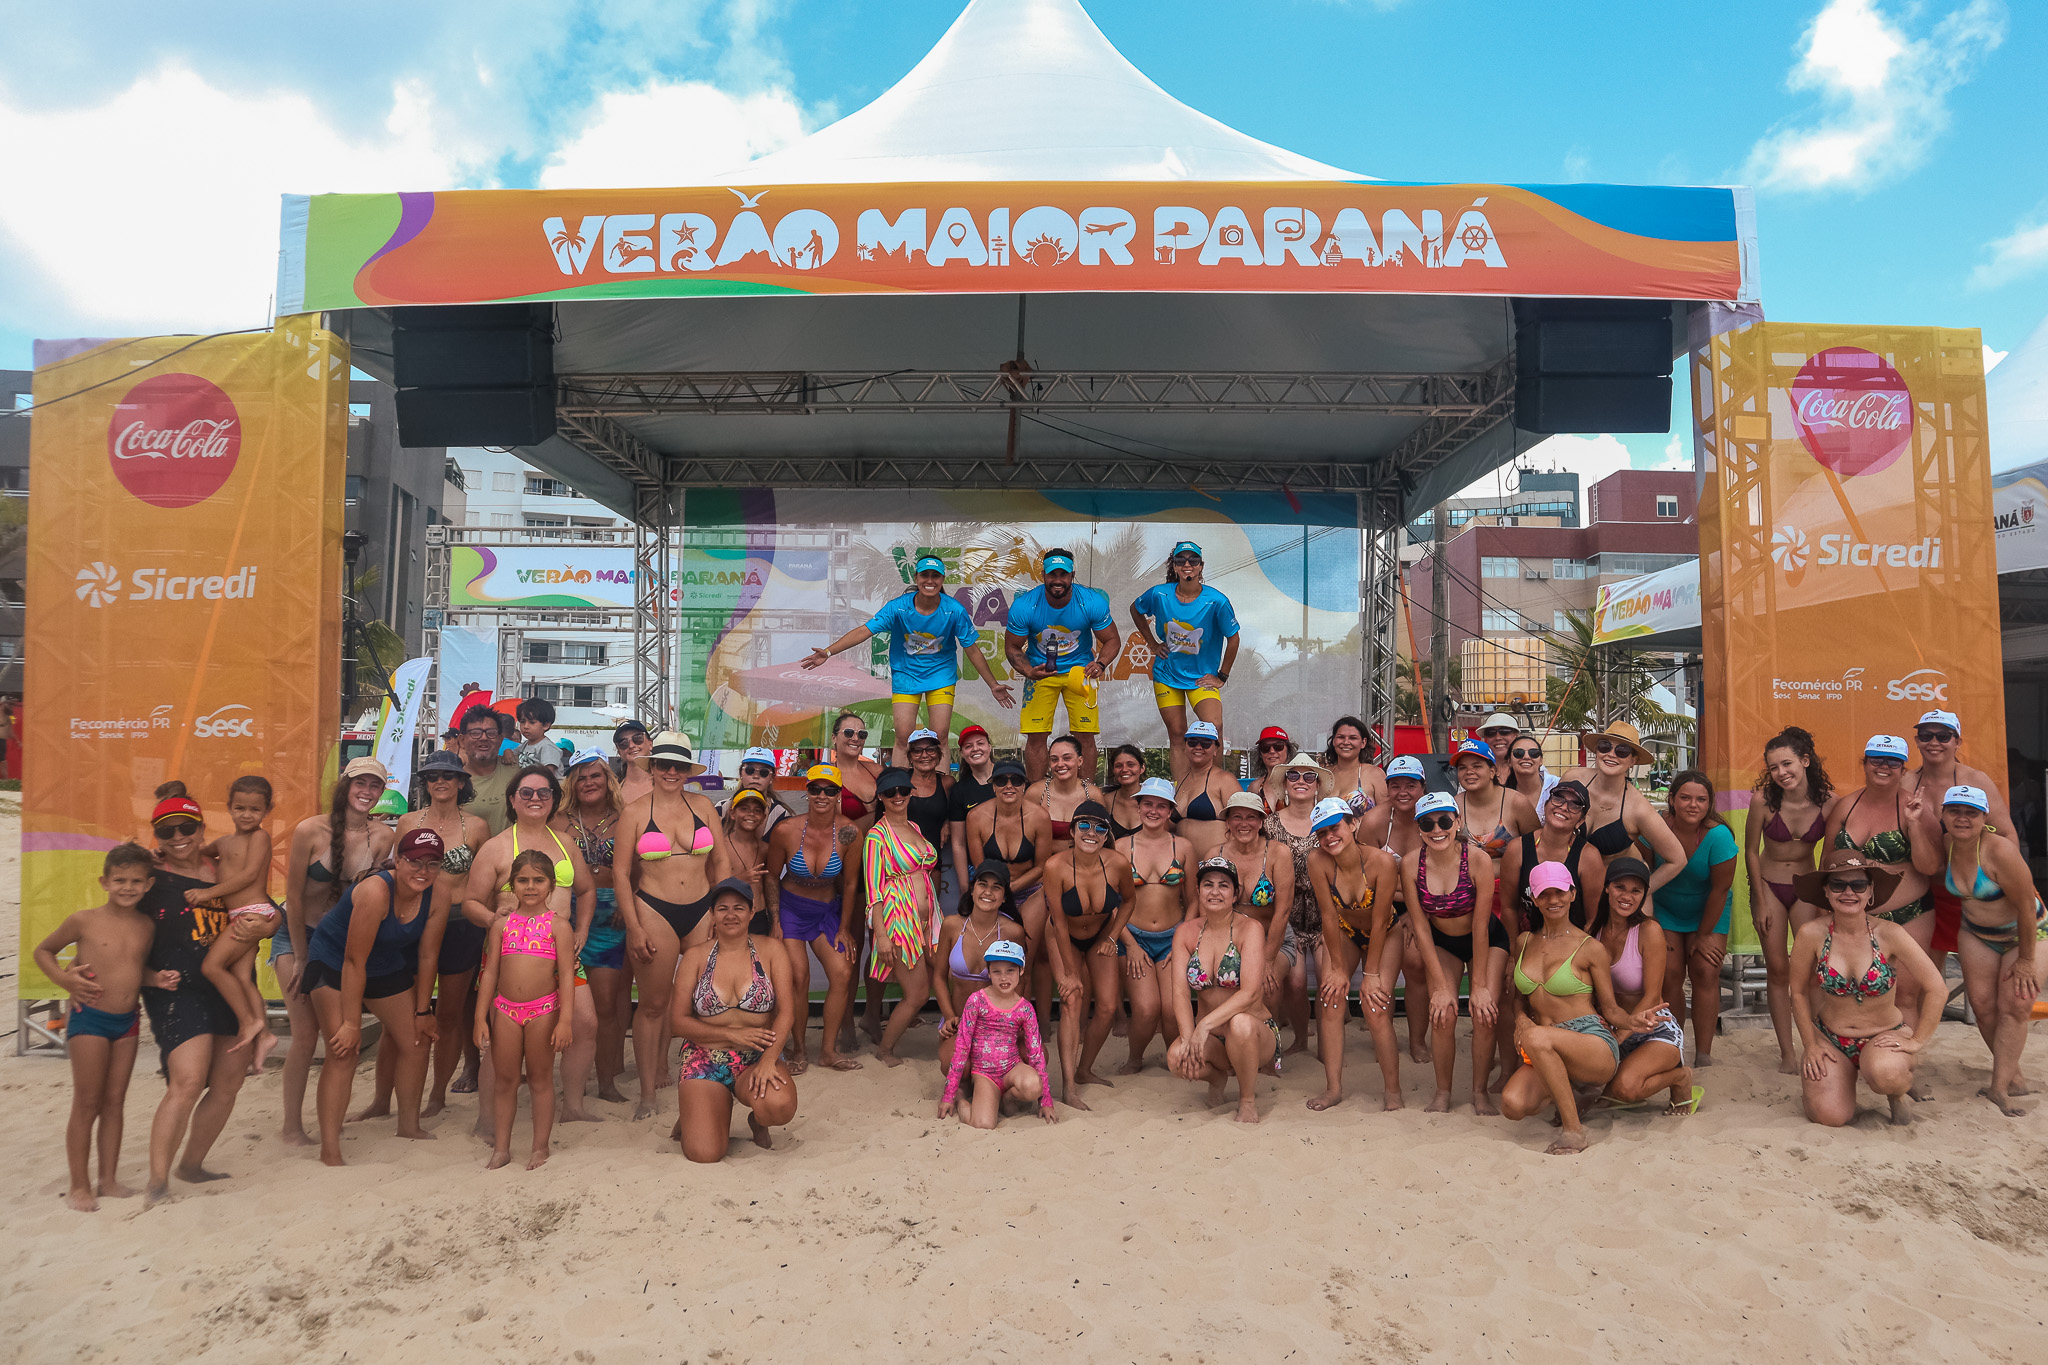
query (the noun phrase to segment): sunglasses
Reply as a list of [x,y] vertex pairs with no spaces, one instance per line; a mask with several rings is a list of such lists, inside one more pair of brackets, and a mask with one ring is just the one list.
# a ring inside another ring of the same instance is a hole
[[525,786],[516,790],[514,795],[521,799],[547,799],[552,793],[550,788],[534,786]]
[[1213,747],[1217,741],[1205,738],[1195,737],[1186,739],[1185,742],[1188,747]]
[[158,825],[157,828],[160,833],[170,837],[186,837],[196,834],[201,828],[199,823],[188,820],[182,820]]
[[1285,776],[1285,780],[1289,782],[1314,783],[1318,780],[1317,775],[1311,772],[1288,772]]
[[1179,566],[1197,565],[1203,562],[1199,557],[1185,553],[1174,557],[1171,561],[1174,565]]
[[1586,809],[1584,805],[1572,800],[1553,797],[1547,804],[1548,808],[1552,808],[1571,813],[1582,815]]
[[893,787],[888,790],[878,792],[878,796],[884,800],[908,799],[912,793],[911,788],[907,787]]
[[740,769],[741,776],[770,777],[774,776],[774,770],[766,766],[757,764],[753,765],[743,764]]
[[1948,743],[1957,737],[1954,732],[1944,729],[1921,729],[1915,734],[1919,743]]
[[1110,830],[1107,824],[1093,820],[1077,820],[1072,823],[1071,828],[1076,833],[1106,833]]
[[460,781],[461,775],[445,771],[436,771],[425,775],[424,781],[430,785],[435,783],[446,782],[454,783]]
[[1878,768],[1892,768],[1903,769],[1905,760],[1895,757],[1866,755],[1866,762]]
[[1499,727],[1482,730],[1478,732],[1480,738],[1485,739],[1515,734],[1516,731]]
[[865,729],[856,730],[848,729],[839,732],[841,738],[853,738],[864,742],[869,737],[869,731]]
[[665,759],[655,759],[650,762],[651,770],[657,772],[676,772],[680,773],[687,772],[689,765],[680,761]]
[[828,785],[812,785],[807,787],[807,792],[811,797],[836,795],[839,789]]
[[1011,786],[1022,787],[1027,785],[1025,778],[1013,775],[1004,775],[993,778],[990,783],[991,787],[997,788]]
[[1417,828],[1425,832],[1429,832],[1452,829],[1456,822],[1456,817],[1449,814],[1421,817],[1416,820]]
[[1630,756],[1636,752],[1635,748],[1624,741],[1601,740],[1592,745],[1592,752],[1599,755],[1607,755],[1611,753],[1617,753],[1624,757]]
[[1857,879],[1829,879],[1825,885],[1830,893],[1861,893],[1870,890],[1871,882],[1867,879],[1859,878]]
[[1261,751],[1284,751],[1290,746],[1284,741],[1261,741],[1256,747]]
[[1510,749],[1509,758],[1515,759],[1542,758],[1542,750],[1534,748],[1525,748],[1521,749]]

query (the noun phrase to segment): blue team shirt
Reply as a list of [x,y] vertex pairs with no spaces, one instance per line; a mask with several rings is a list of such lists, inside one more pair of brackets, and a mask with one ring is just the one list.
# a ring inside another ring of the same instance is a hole
[[1065,607],[1052,608],[1042,585],[1023,594],[1011,605],[1006,626],[1007,633],[1026,639],[1026,658],[1034,665],[1050,664],[1060,671],[1091,662],[1094,656],[1093,633],[1109,629],[1112,621],[1110,606],[1105,593],[1075,583]]
[[1154,635],[1164,650],[1152,663],[1152,677],[1155,682],[1184,691],[1194,688],[1202,677],[1220,670],[1225,639],[1239,634],[1239,624],[1228,598],[1206,583],[1193,603],[1182,603],[1173,584],[1157,583],[1138,598],[1133,607],[1152,621]]
[[954,598],[942,596],[937,611],[927,617],[914,607],[915,593],[906,593],[885,604],[865,625],[874,636],[888,635],[892,687],[897,694],[919,694],[954,686],[959,679],[958,649],[978,645],[978,634],[966,609]]

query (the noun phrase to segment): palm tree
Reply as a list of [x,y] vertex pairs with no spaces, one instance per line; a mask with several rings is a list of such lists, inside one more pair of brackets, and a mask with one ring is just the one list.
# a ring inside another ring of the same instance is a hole
[[1571,609],[1565,613],[1568,629],[1543,632],[1553,651],[1558,672],[1547,680],[1548,700],[1555,716],[1553,727],[1568,730],[1598,729],[1615,722],[1630,723],[1646,736],[1689,738],[1695,730],[1695,719],[1666,710],[1649,695],[1657,683],[1648,655],[1614,644],[1594,645],[1592,612]]
[[350,595],[356,600],[358,619],[358,642],[353,689],[358,701],[373,704],[387,692],[391,672],[405,661],[405,647],[402,639],[386,622],[369,614],[364,608],[379,579],[379,571],[373,567],[362,571],[351,583]]

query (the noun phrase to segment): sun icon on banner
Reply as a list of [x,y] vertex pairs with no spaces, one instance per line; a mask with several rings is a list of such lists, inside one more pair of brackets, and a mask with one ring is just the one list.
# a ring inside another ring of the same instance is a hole
[[118,599],[120,583],[118,570],[112,565],[102,562],[94,562],[76,574],[77,585],[75,591],[78,598],[96,608],[110,604]]
[[1808,540],[1803,531],[1795,526],[1782,526],[1773,533],[1771,559],[1782,570],[1790,574],[1804,568],[1808,560],[1809,552]]

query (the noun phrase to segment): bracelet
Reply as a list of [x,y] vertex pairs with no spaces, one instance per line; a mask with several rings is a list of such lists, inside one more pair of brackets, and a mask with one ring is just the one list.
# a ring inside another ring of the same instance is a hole
[[425,1017],[433,1015],[437,1012],[433,1009],[415,1010],[415,1017]]

